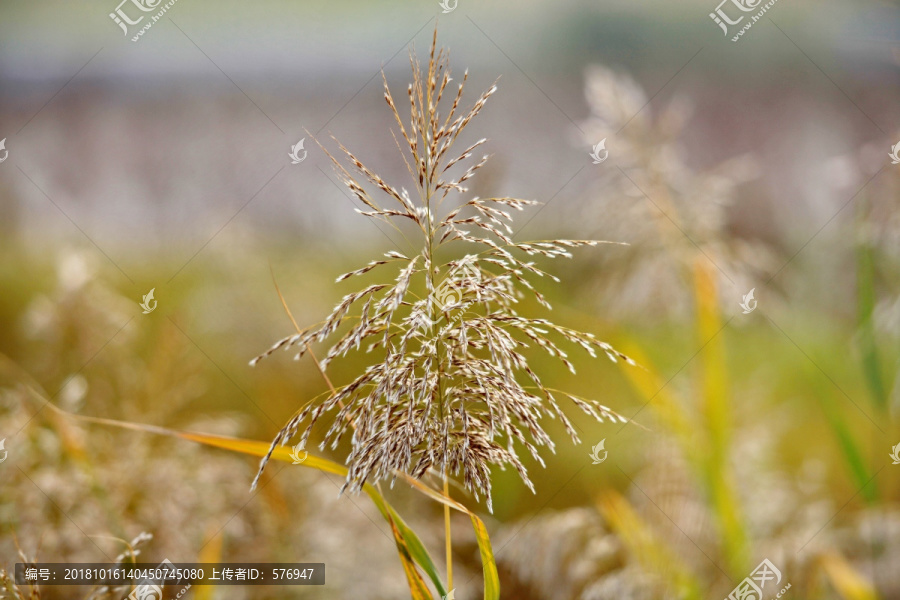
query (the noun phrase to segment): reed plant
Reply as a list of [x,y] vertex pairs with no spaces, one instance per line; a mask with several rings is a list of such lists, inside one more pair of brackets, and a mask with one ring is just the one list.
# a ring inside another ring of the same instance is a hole
[[[279,350],[295,351],[295,360],[310,354],[313,344],[331,342],[320,362],[312,355],[324,377],[332,362],[356,351],[371,352],[376,358],[350,381],[334,387],[328,379],[329,391],[301,407],[277,434],[261,463],[254,487],[273,452],[299,435],[299,448],[306,448],[316,424],[327,419],[327,429],[318,449],[335,448],[345,435],[351,437],[343,490],[358,491],[366,485],[402,475],[417,481],[431,472],[442,480],[446,497],[449,479],[456,478],[492,511],[491,467],[513,467],[530,490],[535,491],[520,453],[524,451],[543,466],[540,447],[553,451],[556,444],[544,428],[544,418],[559,419],[574,443],[580,439],[562,404],[566,402],[597,420],[623,423],[627,420],[599,402],[554,389],[543,383],[529,349],[537,349],[575,373],[569,349],[634,364],[632,360],[592,335],[518,313],[520,301],[529,296],[548,309],[550,305],[534,283],[539,278],[559,279],[539,266],[538,260],[572,256],[573,249],[600,245],[598,241],[561,239],[521,242],[514,240],[513,214],[537,203],[512,197],[469,198],[465,185],[488,160],[487,154],[473,159],[487,141],[483,138],[454,153],[467,128],[497,90],[496,83],[483,92],[466,112],[460,107],[469,72],[453,87],[447,51],[438,48],[436,28],[425,68],[411,51],[412,82],[407,87],[406,109],[401,109],[384,78],[384,97],[400,133],[394,137],[411,178],[413,193],[387,182],[336,139],[342,159],[320,144],[344,185],[365,208],[358,213],[403,232],[401,224],[412,224],[415,252],[390,251],[358,269],[337,277],[337,283],[374,273],[382,278],[345,295],[324,321],[284,337],[251,361],[252,366]],[[448,580],[451,568],[448,519]]]

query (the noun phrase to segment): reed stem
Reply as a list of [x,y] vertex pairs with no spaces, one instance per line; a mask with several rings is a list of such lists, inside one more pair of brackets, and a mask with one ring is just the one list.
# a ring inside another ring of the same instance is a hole
[[[445,536],[446,546],[447,590],[453,590],[452,554],[452,545],[450,515],[450,507],[444,503]],[[450,497],[448,478],[445,473],[443,477],[443,492],[445,496]]]

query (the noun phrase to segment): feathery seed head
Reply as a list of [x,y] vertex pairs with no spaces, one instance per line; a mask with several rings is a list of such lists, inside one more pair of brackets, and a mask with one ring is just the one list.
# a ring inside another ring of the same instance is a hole
[[[421,249],[413,257],[394,251],[336,279],[340,282],[369,272],[382,273],[391,265],[397,269],[395,276],[346,295],[322,323],[280,340],[250,364],[254,364],[280,349],[296,349],[301,357],[312,342],[323,342],[337,333],[352,308],[359,319],[336,338],[321,363],[322,368],[353,350],[380,348],[380,359],[356,378],[302,408],[273,439],[272,448],[286,444],[299,432],[304,447],[315,424],[328,413],[332,422],[320,445],[333,447],[352,428],[346,488],[357,492],[366,481],[393,478],[397,471],[420,478],[431,470],[461,477],[466,489],[491,501],[490,465],[512,465],[532,492],[533,487],[519,455],[523,448],[542,465],[538,447],[554,448],[554,442],[540,425],[543,417],[559,418],[574,441],[578,440],[575,429],[557,402],[562,396],[599,421],[626,421],[601,404],[547,388],[529,364],[523,350],[536,346],[574,372],[567,352],[559,344],[575,345],[595,357],[597,348],[614,360],[628,358],[591,336],[543,320],[520,317],[513,308],[527,292],[550,307],[528,279],[546,273],[519,256],[570,257],[569,249],[598,244],[587,240],[563,240],[517,243],[512,238],[510,209],[520,211],[536,202],[507,197],[463,199],[439,216],[438,207],[453,192],[464,194],[463,185],[488,159],[487,155],[454,178],[448,170],[469,158],[486,140],[482,138],[453,158],[449,154],[456,141],[498,87],[492,84],[465,114],[459,108],[468,73],[463,78],[445,116],[441,117],[442,95],[450,79],[447,53],[436,50],[436,32],[425,71],[411,51],[413,81],[407,88],[410,105],[408,121],[401,115],[385,79],[384,98],[393,115],[406,149],[400,150],[416,188],[415,200],[401,187],[399,192],[337,142],[347,161],[342,162],[325,149],[343,183],[369,210],[361,213],[370,218],[387,222],[409,219],[421,230]],[[461,258],[451,260],[445,256],[463,245],[471,250]],[[366,187],[379,190],[387,203],[376,200]],[[344,162],[363,177],[358,181]],[[260,464],[260,474],[268,461],[268,455]]]

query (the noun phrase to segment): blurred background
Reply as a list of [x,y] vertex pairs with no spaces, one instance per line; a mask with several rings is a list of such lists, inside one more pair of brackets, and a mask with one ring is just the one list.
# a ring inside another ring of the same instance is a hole
[[[89,424],[44,407],[46,401],[68,413],[268,441],[302,403],[328,389],[313,364],[280,353],[253,369],[247,361],[293,330],[272,279],[301,326],[317,323],[348,290],[333,278],[409,241],[358,215],[314,138],[333,151],[331,133],[391,184],[413,188],[391,134],[397,127],[383,99],[380,69],[399,99],[410,78],[408,48],[425,57],[436,21],[457,80],[469,69],[466,106],[499,77],[499,89],[466,134],[471,142],[486,136],[492,159],[470,183],[471,195],[520,197],[546,203],[519,215],[516,239],[591,238],[628,243],[579,251],[573,260],[552,264],[563,285],[544,287],[557,322],[594,333],[637,359],[642,369],[579,359],[577,377],[548,363],[547,382],[599,401],[641,425],[599,424],[575,414],[583,444],[571,445],[557,423],[549,428],[559,441],[545,468],[526,462],[538,493],[532,495],[512,472],[496,472],[493,514],[459,488],[452,493],[485,519],[492,538],[505,599],[724,598],[765,558],[778,567],[792,598],[900,599],[900,468],[890,456],[899,441],[900,227],[897,168],[888,154],[900,139],[900,9],[891,2],[777,2],[735,43],[709,18],[716,1],[462,1],[445,15],[437,1],[395,2],[178,1],[135,42],[109,16],[117,2],[0,1],[0,131],[8,155],[0,167],[0,431],[8,456],[0,465],[0,569],[22,561],[109,562],[137,539],[147,562],[325,562],[327,586],[298,588],[204,587],[190,591],[199,598],[403,598],[409,593],[388,527],[366,496],[337,496],[342,479],[281,463],[268,470],[257,493],[248,491],[258,460],[161,436]],[[441,506],[399,484],[385,494],[438,558],[444,546]],[[467,517],[454,514],[456,598],[478,598],[482,584],[479,554]],[[367,364],[365,354],[335,364],[332,378],[342,382]],[[91,589],[41,587],[41,598],[87,597]],[[588,452],[603,439],[609,459],[595,466]],[[595,165],[589,153],[603,139],[609,158]],[[296,165],[287,154],[302,138],[307,157]],[[158,308],[145,315],[139,303],[152,288]],[[133,18],[142,13],[129,2],[120,8]],[[326,455],[341,463],[347,448]]]

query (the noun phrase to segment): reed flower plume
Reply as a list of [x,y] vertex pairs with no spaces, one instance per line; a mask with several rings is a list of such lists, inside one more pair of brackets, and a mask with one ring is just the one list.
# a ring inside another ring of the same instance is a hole
[[678,96],[654,112],[648,106],[649,95],[630,75],[594,65],[586,71],[585,96],[591,115],[581,124],[585,142],[592,144],[613,134],[610,143],[619,168],[599,171],[602,185],[612,184],[617,193],[604,193],[598,185],[586,202],[569,205],[570,213],[560,212],[561,220],[577,214],[580,223],[591,224],[590,236],[628,240],[632,246],[625,252],[610,253],[593,265],[605,275],[591,282],[603,292],[594,294],[612,314],[679,314],[693,305],[690,288],[684,285],[693,278],[693,267],[698,261],[716,272],[724,304],[731,304],[737,289],[746,291],[775,272],[780,264],[771,249],[761,241],[746,236],[734,223],[734,211],[742,186],[759,176],[758,160],[749,153],[720,161],[708,168],[697,168],[695,154],[687,146],[689,126],[695,126],[691,101]]
[[[575,372],[566,347],[577,347],[594,358],[601,352],[614,361],[629,359],[589,333],[582,333],[545,320],[521,317],[515,307],[528,294],[549,309],[549,304],[532,283],[536,278],[558,279],[539,268],[533,258],[571,257],[571,249],[600,244],[590,240],[513,241],[512,214],[536,202],[508,197],[466,199],[466,183],[489,158],[470,159],[487,141],[481,138],[458,153],[450,153],[459,138],[497,89],[496,84],[486,89],[467,112],[459,109],[468,71],[452,92],[447,52],[436,48],[436,30],[425,71],[412,51],[409,56],[414,79],[407,89],[409,118],[406,122],[384,78],[384,97],[396,121],[401,137],[394,136],[416,188],[412,195],[387,183],[340,143],[344,163],[323,148],[334,164],[337,174],[356,199],[368,208],[359,213],[392,226],[409,222],[422,246],[415,254],[392,251],[357,270],[337,277],[338,283],[370,272],[394,274],[345,296],[323,322],[282,339],[251,362],[251,366],[280,349],[296,351],[298,360],[313,343],[336,338],[320,363],[323,369],[352,351],[376,351],[379,359],[353,380],[301,408],[275,436],[269,453],[301,431],[300,444],[305,447],[314,426],[327,414],[331,423],[319,447],[334,446],[352,428],[346,488],[357,492],[366,481],[390,478],[400,471],[419,479],[432,469],[445,476],[461,476],[467,490],[484,495],[491,509],[490,465],[513,466],[530,489],[535,491],[519,454],[524,449],[543,466],[538,447],[554,448],[553,440],[542,427],[542,417],[559,418],[574,442],[579,441],[574,426],[559,405],[564,399],[599,421],[626,421],[602,404],[546,387],[523,353],[530,347],[537,348]],[[447,198],[462,198],[452,206],[440,207]],[[261,461],[259,473],[265,468],[268,456]]]

